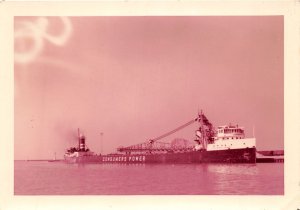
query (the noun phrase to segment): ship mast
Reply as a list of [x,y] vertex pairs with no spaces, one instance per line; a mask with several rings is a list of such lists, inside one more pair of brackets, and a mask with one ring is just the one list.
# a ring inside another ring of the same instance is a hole
[[78,137],[77,135],[78,139],[78,150],[80,147],[80,129],[78,127]]
[[201,139],[202,148],[205,150],[207,149],[207,142],[205,129],[204,124],[204,115],[201,109],[200,114],[198,114],[199,118],[200,126],[199,130],[200,129],[201,136],[200,140]]
[[210,143],[214,141],[214,130],[212,125],[202,111],[202,109],[200,113],[198,113],[198,121],[200,125],[198,130],[196,132],[196,141],[198,145],[196,146],[196,150],[200,150],[200,149],[204,150],[208,149],[207,148],[208,143]]

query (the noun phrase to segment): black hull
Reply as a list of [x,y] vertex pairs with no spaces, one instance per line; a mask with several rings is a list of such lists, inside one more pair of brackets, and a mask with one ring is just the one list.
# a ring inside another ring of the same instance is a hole
[[222,162],[229,163],[256,163],[256,148],[247,148],[245,149],[234,149],[219,151],[213,151],[205,152],[202,158],[202,162],[209,163],[218,163]]
[[244,148],[242,149],[235,149],[212,151],[193,151],[181,153],[152,154],[147,154],[125,155],[106,155],[100,156],[96,155],[92,156],[72,157],[68,157],[65,159],[67,163],[124,163],[128,164],[135,163],[170,163],[174,164],[179,163],[256,163],[256,148]]

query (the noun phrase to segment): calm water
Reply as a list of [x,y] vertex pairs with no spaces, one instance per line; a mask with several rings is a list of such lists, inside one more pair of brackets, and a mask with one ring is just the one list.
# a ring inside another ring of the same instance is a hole
[[117,164],[87,164],[83,165],[71,164],[66,164],[62,162],[37,162],[15,161],[14,188],[15,195],[139,195],[143,194],[154,195],[256,195],[283,195],[284,191],[284,182],[283,163],[242,164],[178,164],[174,165],[158,164],[125,165]]

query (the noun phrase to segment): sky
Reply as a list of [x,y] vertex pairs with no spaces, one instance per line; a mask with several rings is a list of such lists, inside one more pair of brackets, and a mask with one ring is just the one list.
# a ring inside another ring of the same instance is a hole
[[[56,152],[57,158],[62,158],[66,148],[77,145],[77,127],[85,134],[88,147],[96,153],[114,153],[117,147],[141,143],[165,133],[197,117],[198,110],[202,110],[215,127],[231,123],[243,126],[247,137],[256,137],[258,150],[284,149],[283,80],[284,73],[283,64],[283,16],[183,16],[179,17],[165,16],[137,16],[133,17],[109,16],[103,17],[16,17],[14,30],[15,36],[15,57],[14,80],[15,84],[14,113],[14,159],[37,159],[52,158]],[[178,137],[193,141],[198,124],[194,124],[168,137],[163,141],[170,141]],[[103,137],[101,145],[101,132]]]

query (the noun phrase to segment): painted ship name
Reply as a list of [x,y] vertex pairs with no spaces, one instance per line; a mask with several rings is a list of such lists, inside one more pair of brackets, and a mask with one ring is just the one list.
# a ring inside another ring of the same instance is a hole
[[126,161],[133,162],[145,162],[145,156],[124,156],[120,157],[122,156],[111,157],[105,156],[107,157],[103,157],[102,160],[104,162],[128,162]]

